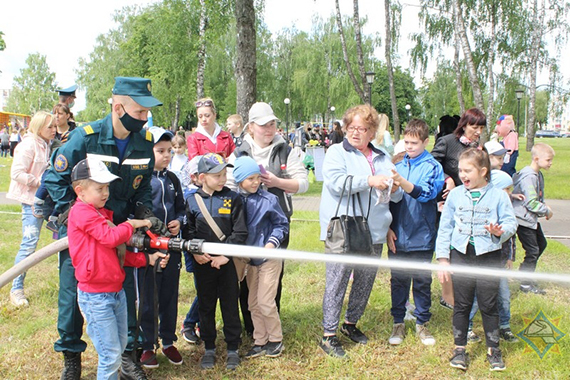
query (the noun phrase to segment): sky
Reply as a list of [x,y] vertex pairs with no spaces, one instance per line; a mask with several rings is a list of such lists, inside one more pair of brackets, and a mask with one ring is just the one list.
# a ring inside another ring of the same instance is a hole
[[[4,34],[6,49],[0,53],[0,89],[8,89],[12,87],[12,78],[19,75],[29,54],[38,53],[45,56],[51,71],[56,73],[56,81],[61,89],[74,85],[79,58],[86,58],[93,49],[97,36],[107,33],[111,29],[117,26],[112,19],[115,12],[123,7],[136,5],[143,6],[156,2],[153,0],[87,0],[63,3],[54,6],[54,2],[42,0],[5,0],[0,3],[0,15],[10,15],[2,18],[0,29]],[[265,21],[272,32],[294,26],[297,30],[310,31],[313,14],[318,14],[325,19],[334,12],[334,0],[265,0]],[[403,7],[401,38],[399,46],[399,53],[402,58],[398,63],[404,68],[408,67],[407,51],[413,46],[408,37],[411,32],[420,28],[417,15],[419,0],[408,0]],[[362,28],[365,34],[379,33],[384,36],[383,2],[378,0],[359,0],[360,16],[368,15],[368,23]],[[342,14],[352,15],[352,0],[339,0]],[[85,95],[79,90],[73,112],[81,111],[85,106]],[[383,46],[377,54],[383,55]],[[570,61],[570,57],[564,61]]]

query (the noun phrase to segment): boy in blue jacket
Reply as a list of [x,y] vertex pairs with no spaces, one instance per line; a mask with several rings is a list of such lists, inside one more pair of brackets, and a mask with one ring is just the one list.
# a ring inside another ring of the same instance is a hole
[[[388,237],[388,259],[406,260],[430,263],[432,259],[437,232],[436,225],[437,204],[436,199],[444,184],[443,168],[425,148],[429,141],[429,127],[423,120],[413,119],[407,126],[404,132],[405,154],[404,159],[396,164],[396,171],[393,170],[393,179],[400,184],[405,193],[401,201],[396,203],[390,202],[390,208],[393,218]],[[431,285],[432,279],[430,271],[411,271],[391,269],[391,290],[392,306],[391,311],[394,321],[393,330],[389,340],[390,345],[400,345],[405,337],[404,319],[406,312],[406,303],[409,298],[410,287],[413,279],[413,294],[415,306],[416,332],[423,345],[434,345],[435,340],[426,326],[431,317]]]
[[[253,358],[261,356],[276,357],[280,356],[283,350],[281,322],[275,299],[282,267],[282,259],[251,259],[247,267],[247,274],[246,279],[249,291],[248,304],[254,327],[253,337],[255,346],[246,354],[246,358]],[[289,231],[287,218],[280,205],[277,196],[260,188],[261,180],[261,173],[259,165],[251,157],[243,156],[235,160],[233,173],[245,206],[248,231],[248,238],[246,244],[271,249],[278,248]]]
[[[173,344],[177,339],[176,332],[176,323],[178,312],[178,298],[181,257],[180,253],[168,252],[170,257],[168,264],[161,272],[149,270],[138,272],[139,284],[144,284],[143,303],[141,322],[141,328],[143,337],[141,363],[146,368],[158,368],[159,364],[154,349],[158,344],[156,340],[157,332],[162,342],[162,352],[173,365],[181,365],[183,360],[178,350]],[[154,145],[153,149],[155,162],[153,175],[151,179],[153,210],[154,215],[166,225],[171,236],[175,237],[179,235],[183,224],[185,213],[185,206],[182,187],[180,182],[175,174],[167,169],[171,160],[171,141],[173,137],[172,133],[160,127],[152,127],[148,130],[153,134]],[[158,305],[155,311],[154,293],[158,295]],[[155,320],[158,316],[159,324],[155,325]]]

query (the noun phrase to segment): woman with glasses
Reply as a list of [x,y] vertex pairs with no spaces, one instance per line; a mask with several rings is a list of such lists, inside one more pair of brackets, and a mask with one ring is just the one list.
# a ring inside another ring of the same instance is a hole
[[204,155],[207,153],[215,153],[220,155],[225,158],[229,157],[236,147],[230,134],[222,129],[216,122],[216,110],[214,102],[211,98],[202,98],[195,103],[198,122],[197,130],[187,138],[188,155],[190,160],[199,155]]
[[[391,178],[394,167],[388,155],[371,143],[374,139],[381,120],[376,110],[369,105],[360,105],[347,110],[343,117],[346,134],[343,142],[329,147],[323,163],[323,184],[320,207],[321,240],[325,241],[328,224],[335,213],[336,205],[341,201],[340,210],[345,210],[349,196],[339,197],[348,175],[353,176],[351,187],[352,193],[360,195],[364,214],[368,213],[368,220],[373,246],[373,256],[380,256],[392,218],[389,208],[389,202],[401,200],[403,192]],[[355,343],[366,344],[369,339],[355,326],[364,313],[376,276],[377,268],[337,263],[327,263],[324,295],[323,300],[323,327],[324,333],[320,345],[324,352],[333,357],[344,358],[346,354],[336,334],[338,328],[343,302],[351,274],[353,279],[346,312],[340,331]],[[352,206],[349,211],[355,215],[362,215],[358,206],[356,212]]]

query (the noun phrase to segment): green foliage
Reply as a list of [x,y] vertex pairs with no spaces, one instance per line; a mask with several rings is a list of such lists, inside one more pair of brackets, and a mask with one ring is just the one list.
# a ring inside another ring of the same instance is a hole
[[20,75],[13,78],[14,83],[13,88],[5,106],[6,111],[27,114],[32,114],[39,110],[46,110],[51,112],[52,107],[56,104],[58,100],[56,91],[57,87],[55,80],[55,73],[51,72],[47,63],[46,57],[37,53],[29,55],[26,60],[26,67],[20,70]]
[[0,33],[0,51],[1,51],[5,50],[6,46],[6,44],[3,38],[4,33],[1,30]]

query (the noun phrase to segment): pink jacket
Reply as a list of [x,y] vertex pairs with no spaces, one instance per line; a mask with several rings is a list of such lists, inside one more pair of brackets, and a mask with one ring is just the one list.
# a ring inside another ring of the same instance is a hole
[[36,191],[40,185],[42,175],[48,166],[50,154],[49,144],[41,138],[31,133],[27,133],[19,144],[15,148],[14,160],[11,167],[11,180],[8,193],[5,197],[16,200],[24,204],[33,205],[34,198]]

